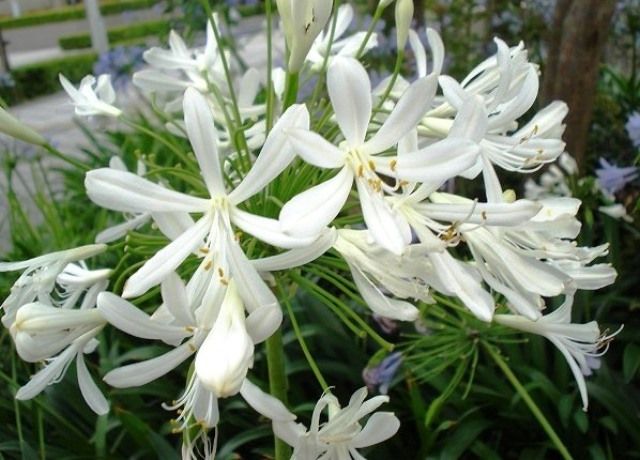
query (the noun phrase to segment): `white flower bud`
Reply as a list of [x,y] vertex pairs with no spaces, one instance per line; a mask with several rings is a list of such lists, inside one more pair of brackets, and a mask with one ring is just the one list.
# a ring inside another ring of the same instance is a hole
[[201,382],[208,390],[213,392],[219,397],[227,397],[236,394],[239,390],[253,361],[254,344],[245,327],[244,306],[232,279],[227,289],[220,311],[213,327],[198,351],[195,361],[195,370]]
[[0,132],[4,133],[12,137],[34,145],[44,145],[48,142],[43,137],[31,128],[24,124],[0,107]]
[[288,72],[295,73],[299,72],[303,65],[306,57],[314,41],[325,26],[330,16],[333,2],[330,0],[277,0],[277,7],[282,20],[286,40],[290,53],[288,64]]
[[395,15],[397,39],[397,47],[398,51],[403,50],[406,44],[411,23],[413,17],[414,9],[413,0],[397,0],[395,10]]

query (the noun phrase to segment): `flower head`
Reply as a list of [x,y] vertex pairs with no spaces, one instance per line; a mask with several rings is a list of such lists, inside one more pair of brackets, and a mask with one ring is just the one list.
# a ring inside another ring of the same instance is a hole
[[583,408],[586,412],[588,406],[588,398],[586,385],[584,377],[591,374],[590,358],[600,356],[606,352],[610,341],[621,329],[612,334],[601,333],[597,323],[593,321],[583,324],[571,323],[571,315],[573,303],[573,295],[567,295],[561,307],[550,313],[534,321],[523,316],[499,314],[494,316],[494,321],[500,324],[523,331],[540,335],[551,341],[562,354],[569,365],[578,385],[583,404]]
[[59,77],[60,82],[67,93],[71,98],[75,107],[75,115],[82,116],[102,115],[116,117],[121,115],[122,111],[114,106],[116,95],[111,83],[111,77],[107,74],[100,75],[97,79],[92,75],[88,75],[83,78],[80,83],[79,88],[75,88],[64,75],[60,74]]

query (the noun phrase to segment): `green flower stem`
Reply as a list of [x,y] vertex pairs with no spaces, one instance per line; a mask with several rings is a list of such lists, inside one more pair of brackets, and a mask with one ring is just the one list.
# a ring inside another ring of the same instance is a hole
[[309,350],[305,341],[298,322],[295,316],[291,303],[282,286],[279,280],[277,280],[278,288],[281,294],[281,300],[284,304],[287,310],[296,337],[308,363],[323,391],[328,391],[329,387],[320,370],[315,360]]
[[404,58],[404,50],[398,50],[395,64],[394,69],[388,84],[383,95],[378,102],[377,107],[373,110],[376,112],[380,110],[389,96],[394,86],[401,69]]
[[[273,335],[266,340],[266,345],[270,394],[280,400],[286,405],[287,403],[287,396],[288,384],[285,370],[284,357],[284,348],[281,329],[278,329]],[[285,442],[274,436],[275,446],[275,460],[285,460],[289,459],[291,454],[289,446]]]
[[508,365],[492,345],[482,341],[482,345],[494,361],[502,371],[524,401],[547,434],[554,445],[565,460],[572,460],[572,456],[542,412],[530,396],[526,389],[519,381]]
[[82,171],[87,171],[91,168],[79,161],[61,152],[49,144],[46,144],[42,146],[48,152],[54,156],[77,168]]
[[394,349],[394,345],[384,339],[378,334],[354,311],[337,297],[333,295],[303,276],[291,272],[291,278],[306,289],[317,294],[327,302],[331,303],[337,307],[352,320],[381,347],[390,352]]
[[325,50],[322,67],[319,73],[319,77],[314,89],[309,107],[315,107],[317,99],[319,96],[321,89],[325,86],[324,81],[326,77],[326,73],[331,49],[333,45],[337,21],[338,16],[337,13],[339,5],[339,0],[334,0],[333,7],[334,14],[330,28],[329,42]]
[[265,0],[265,10],[267,25],[267,73],[266,96],[266,133],[268,134],[273,126],[274,108],[274,96],[272,70],[273,55],[272,46],[272,5],[271,0]]
[[297,99],[297,95],[299,82],[299,73],[287,73],[286,78],[285,91],[283,101],[283,112],[289,107],[295,103]]
[[356,54],[356,58],[359,59],[364,51],[365,48],[377,24],[380,19],[385,8],[378,6],[375,11],[373,17],[366,34],[363,40],[360,45]]

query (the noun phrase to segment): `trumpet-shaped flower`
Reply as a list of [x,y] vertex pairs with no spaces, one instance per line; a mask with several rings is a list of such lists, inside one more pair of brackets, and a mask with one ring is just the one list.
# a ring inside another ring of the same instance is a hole
[[253,365],[254,344],[246,329],[243,304],[233,280],[231,280],[213,327],[204,341],[195,359],[195,369],[203,385],[219,397],[225,397],[235,394],[239,391],[248,369]]
[[[106,289],[111,270],[88,270],[81,264],[70,263],[59,273],[55,273],[55,265],[49,267],[50,273],[43,275],[43,284],[40,289],[59,287],[56,293],[41,291],[37,296],[40,301],[18,305],[10,321],[6,313],[3,320],[9,328],[19,356],[24,360],[30,362],[47,361],[46,365],[32,377],[28,383],[19,389],[16,398],[24,400],[33,398],[48,385],[58,382],[64,375],[71,362],[75,357],[78,382],[83,398],[95,413],[102,414],[108,412],[108,403],[92,379],[84,361],[84,355],[92,352],[98,343],[95,338],[107,322],[95,307],[97,296]],[[62,261],[66,261],[65,256],[91,253],[88,247],[56,253]],[[31,273],[23,280],[28,283],[37,275]],[[30,297],[28,289],[23,300]],[[33,263],[36,259],[27,262]]]
[[[336,397],[329,393],[324,394],[317,403],[313,412],[310,426],[308,430],[304,425],[295,422],[295,415],[287,411],[280,401],[260,391],[257,387],[247,380],[243,386],[242,393],[249,404],[257,411],[272,421],[274,432],[278,437],[294,448],[293,458],[300,460],[360,460],[364,458],[358,451],[358,449],[381,443],[393,436],[399,428],[400,422],[392,412],[373,412],[381,405],[389,401],[388,396],[376,396],[366,401],[367,391],[366,387],[360,389],[353,394],[347,407],[342,408]],[[328,412],[327,421],[321,422],[322,413],[326,408]],[[359,420],[370,414],[372,414],[364,425]]]
[[238,204],[257,193],[285,168],[293,158],[293,152],[286,145],[282,130],[295,126],[305,126],[308,122],[308,114],[304,107],[292,106],[282,117],[271,132],[253,168],[232,192],[226,193],[218,151],[213,119],[207,102],[196,90],[188,89],[185,94],[184,107],[186,128],[209,193],[209,199],[195,197],[174,191],[128,172],[107,168],[91,171],[87,175],[85,183],[89,197],[103,207],[126,212],[149,212],[156,213],[197,212],[203,214],[201,218],[150,259],[126,283],[124,293],[125,298],[140,295],[159,282],[178,266],[191,253],[197,250],[205,257],[204,264],[224,278],[228,275],[236,280],[245,304],[250,311],[261,306],[278,304],[274,296],[251,267],[236,240],[231,224],[268,243],[287,248],[309,244],[314,238],[299,238],[285,235],[277,221],[250,214],[238,208]]
[[567,295],[561,307],[550,313],[534,321],[523,316],[498,314],[494,316],[494,321],[503,325],[526,332],[540,335],[548,339],[563,355],[570,367],[579,389],[585,412],[588,407],[588,398],[586,385],[584,377],[592,374],[589,358],[603,355],[607,350],[609,343],[618,332],[608,335],[601,333],[596,320],[585,324],[576,324],[571,322],[571,315],[573,303],[573,295]]
[[[40,303],[47,305],[62,306],[63,299],[72,294],[63,288],[59,299],[54,296],[54,289],[60,274],[67,268],[69,263],[91,257],[100,253],[106,249],[106,245],[96,244],[51,253],[24,261],[14,262],[0,262],[0,272],[24,270],[12,287],[10,294],[0,306],[5,311],[1,322],[9,329],[14,322],[17,310],[24,305],[33,302],[37,299]],[[76,291],[76,296],[80,295],[81,291]],[[101,279],[102,275],[97,277]]]
[[[330,31],[321,31],[313,43],[306,58],[307,61],[311,63],[313,69],[317,71],[321,69],[327,57],[329,65],[335,56],[355,58],[357,52],[366,36],[366,32],[359,32],[345,38],[341,38],[345,33],[353,19],[354,13],[353,7],[349,4],[343,4],[338,8],[335,28],[332,41]],[[364,53],[377,46],[377,35],[372,32],[363,48]]]
[[[378,244],[397,254],[401,254],[411,238],[409,229],[383,199],[386,184],[378,175],[378,171],[394,176],[396,161],[393,157],[376,156],[395,145],[408,131],[412,129],[430,104],[436,89],[436,77],[431,75],[418,80],[407,89],[385,122],[371,139],[365,140],[372,112],[371,87],[366,71],[358,61],[348,58],[336,58],[328,71],[328,91],[335,113],[338,125],[345,138],[337,147],[316,133],[302,129],[292,129],[288,131],[290,141],[298,154],[307,162],[322,168],[340,168],[339,173],[331,179],[306,191],[295,197],[284,206],[280,214],[283,229],[293,235],[305,236],[317,234],[337,216],[345,202],[355,180],[365,222],[369,231]],[[460,151],[466,151],[467,142],[455,140],[447,143],[448,154],[454,158]],[[446,148],[437,144],[423,153],[428,156],[431,151]]]
[[121,110],[112,105],[117,97],[111,83],[109,74],[100,75],[97,79],[92,75],[88,75],[83,78],[80,83],[79,88],[75,88],[64,75],[60,74],[59,79],[61,84],[67,93],[71,98],[75,107],[75,115],[82,116],[103,115],[107,116],[118,117],[122,114]]

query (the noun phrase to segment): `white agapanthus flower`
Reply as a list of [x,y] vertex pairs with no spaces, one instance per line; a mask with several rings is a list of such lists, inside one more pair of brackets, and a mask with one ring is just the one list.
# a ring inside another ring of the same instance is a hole
[[[280,401],[264,393],[247,379],[241,392],[247,401],[255,410],[271,420],[275,435],[294,448],[292,459],[301,460],[360,460],[364,459],[357,449],[368,447],[385,441],[394,435],[400,427],[399,419],[391,412],[375,412],[379,406],[389,401],[389,396],[376,396],[366,401],[367,389],[363,387],[354,393],[346,407],[341,407],[337,398],[330,393],[325,393],[317,403],[314,409],[309,427],[295,422],[296,416],[288,411]],[[364,426],[360,424],[360,419],[371,414]],[[326,421],[321,421],[322,414],[326,409],[328,414]]]
[[74,262],[98,254],[105,249],[105,245],[91,245],[50,254],[22,262],[0,263],[0,271],[25,270],[12,288],[11,294],[2,305],[5,313],[1,321],[9,330],[19,356],[27,362],[46,362],[45,366],[31,377],[30,381],[18,390],[15,398],[25,400],[35,397],[49,385],[58,382],[64,375],[71,362],[75,359],[78,383],[84,399],[95,413],[104,414],[108,412],[108,402],[91,377],[84,360],[84,355],[92,352],[99,343],[95,338],[107,322],[95,307],[97,296],[106,289],[111,271],[107,269],[89,270],[83,262]]
[[[338,174],[331,179],[296,196],[283,207],[279,218],[285,231],[292,235],[307,236],[316,234],[336,217],[342,208],[355,180],[364,219],[369,231],[378,244],[397,254],[402,253],[411,240],[410,229],[398,220],[394,212],[383,199],[386,185],[378,175],[377,170],[394,170],[397,160],[378,155],[394,146],[417,122],[428,107],[436,89],[436,78],[431,75],[418,80],[408,88],[385,122],[369,140],[365,140],[372,112],[371,84],[366,71],[358,61],[348,58],[336,58],[328,71],[327,80],[328,92],[335,112],[338,125],[345,139],[337,147],[313,131],[301,129],[288,129],[288,136],[297,153],[307,162],[322,168],[340,168]],[[466,142],[457,140],[447,143],[451,156],[466,148]]]
[[72,100],[75,107],[75,111],[76,115],[81,116],[104,115],[104,116],[119,117],[123,112],[113,105],[116,99],[116,95],[112,85],[110,75],[106,74],[100,75],[97,79],[92,75],[88,75],[83,78],[80,83],[79,88],[75,88],[64,75],[60,74],[59,79],[62,86]]
[[2,320],[3,325],[9,329],[14,322],[17,310],[23,305],[37,301],[45,305],[61,306],[60,302],[68,296],[74,294],[63,289],[59,298],[54,296],[54,290],[59,277],[71,262],[79,261],[96,255],[107,249],[105,244],[94,244],[51,253],[24,261],[12,262],[0,262],[0,272],[24,270],[12,287],[10,294],[0,306],[4,313]]
[[494,316],[494,321],[503,325],[526,332],[543,336],[553,343],[563,355],[569,365],[578,385],[583,404],[583,408],[586,412],[588,405],[588,396],[584,377],[592,373],[588,358],[600,356],[605,353],[609,343],[619,331],[609,335],[601,333],[596,320],[583,324],[571,323],[571,314],[574,299],[573,295],[567,295],[561,307],[546,315],[534,321],[523,316],[498,314]]
[[[355,58],[358,51],[366,35],[366,31],[358,32],[350,36],[342,38],[354,18],[354,12],[353,7],[349,4],[343,4],[338,8],[334,33],[331,41],[331,24],[328,30],[320,32],[320,33],[313,43],[306,58],[307,62],[311,63],[312,69],[317,71],[321,69],[327,56],[329,65],[335,56]],[[377,35],[372,32],[363,48],[363,54],[377,46]]]

